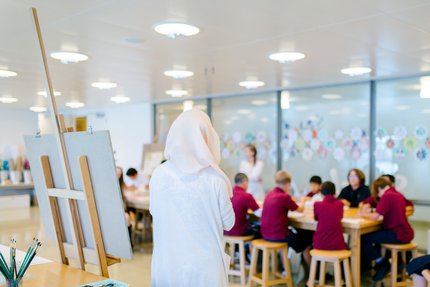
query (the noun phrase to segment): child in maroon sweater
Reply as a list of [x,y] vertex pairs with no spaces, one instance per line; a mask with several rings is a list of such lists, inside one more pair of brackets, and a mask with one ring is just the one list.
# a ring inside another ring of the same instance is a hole
[[322,181],[321,177],[315,175],[311,177],[309,183],[309,192],[306,196],[307,198],[311,198],[320,193],[321,191],[321,187]]
[[384,243],[399,244],[409,243],[414,237],[414,231],[409,223],[405,213],[406,203],[404,196],[393,188],[387,180],[381,177],[374,181],[372,185],[373,192],[377,192],[380,199],[378,204],[375,210],[360,210],[360,215],[367,219],[376,220],[383,215],[383,230],[378,231],[366,234],[362,236],[362,249],[365,260],[376,262],[375,268],[377,272],[373,278],[375,282],[381,280],[390,272],[390,264],[388,260],[381,256],[380,245]]
[[317,228],[313,237],[313,246],[315,249],[326,250],[344,250],[346,247],[343,236],[342,224],[341,221],[343,217],[343,205],[342,201],[335,198],[335,186],[332,182],[328,181],[322,184],[321,192],[324,196],[323,202],[315,202],[314,207],[314,217],[318,222]]

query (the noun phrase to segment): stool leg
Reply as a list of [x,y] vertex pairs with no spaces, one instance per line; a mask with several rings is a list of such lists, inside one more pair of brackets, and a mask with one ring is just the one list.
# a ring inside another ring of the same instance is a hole
[[343,264],[344,270],[345,275],[346,287],[352,287],[351,274],[351,270],[349,264],[349,258],[347,258],[343,260]]
[[252,249],[251,259],[251,263],[249,275],[249,287],[252,287],[253,278],[252,277],[256,274],[257,270],[256,271],[257,267],[258,254],[258,250],[254,245]]
[[262,286],[264,287],[268,286],[269,276],[269,250],[265,249],[263,251],[263,261],[262,278],[263,283]]
[[402,282],[405,282],[406,280],[406,268],[405,268],[407,264],[406,257],[406,251],[402,251],[404,252],[401,252],[401,258],[403,262],[403,267],[401,271],[401,276]]
[[239,253],[240,257],[239,258],[239,265],[240,275],[241,285],[245,285],[246,284],[246,280],[245,275],[246,277],[245,259],[245,251],[244,242],[240,243],[239,244]]
[[325,286],[325,281],[326,268],[325,264],[326,262],[324,261],[320,261],[320,268],[319,281],[319,285],[321,286]]
[[341,287],[342,285],[342,280],[340,264],[340,263],[338,259],[334,262],[335,276],[335,287]]
[[396,286],[397,280],[397,275],[398,257],[398,251],[396,250],[392,250],[392,254],[391,271],[391,286]]
[[271,252],[272,260],[272,270],[274,278],[276,278],[278,271],[278,252],[275,250]]
[[291,269],[290,261],[288,257],[288,247],[281,251],[282,254],[281,255],[283,259],[283,264],[285,271],[286,276],[288,280],[288,287],[293,287],[293,283]]
[[317,261],[315,257],[312,257],[311,262],[310,273],[308,281],[308,287],[314,287],[315,283],[316,272],[317,266]]

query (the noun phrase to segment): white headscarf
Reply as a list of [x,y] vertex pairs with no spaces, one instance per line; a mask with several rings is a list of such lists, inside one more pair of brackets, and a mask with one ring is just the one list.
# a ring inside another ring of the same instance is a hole
[[199,110],[193,109],[181,113],[173,123],[168,134],[164,153],[166,158],[172,162],[175,167],[185,174],[194,174],[208,167],[212,167],[225,179],[230,196],[232,195],[231,184],[228,178],[225,174],[219,167],[221,157],[220,152],[220,143],[218,135],[213,127],[207,114]]

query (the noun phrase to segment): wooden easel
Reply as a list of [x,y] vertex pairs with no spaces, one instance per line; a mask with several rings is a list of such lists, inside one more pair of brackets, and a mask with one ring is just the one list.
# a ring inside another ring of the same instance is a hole
[[[63,134],[71,130],[66,128],[63,116],[58,114],[44,46],[36,8],[32,8],[32,12],[36,30],[43,63],[48,96],[48,103],[52,122],[54,126],[54,133],[59,151],[62,171],[65,178],[66,189],[55,188],[48,156],[41,156],[41,162],[45,185],[48,192],[50,206],[56,234],[56,239],[58,244],[62,262],[68,265],[70,259],[75,260],[78,268],[85,269],[85,264],[95,265],[99,267],[103,276],[109,277],[108,266],[120,262],[119,258],[112,256],[106,254],[96,205],[91,181],[91,177],[86,156],[80,156],[79,159],[80,172],[83,184],[83,191],[74,190],[70,167],[64,140]],[[77,205],[78,200],[86,202],[91,223],[92,235],[94,241],[95,249],[90,249],[85,247],[81,222]],[[72,243],[65,242],[64,229],[62,224],[58,201],[59,198],[66,200],[66,215],[69,219],[72,239]]]

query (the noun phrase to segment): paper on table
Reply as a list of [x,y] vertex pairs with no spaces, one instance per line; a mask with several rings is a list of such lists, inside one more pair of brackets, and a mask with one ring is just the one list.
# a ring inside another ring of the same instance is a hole
[[357,224],[364,221],[364,219],[359,218],[353,219],[355,218],[344,218],[343,217],[342,222],[347,223],[353,223]]
[[288,216],[292,218],[299,218],[304,216],[304,213],[299,212],[295,211],[290,211],[289,213],[288,211]]

